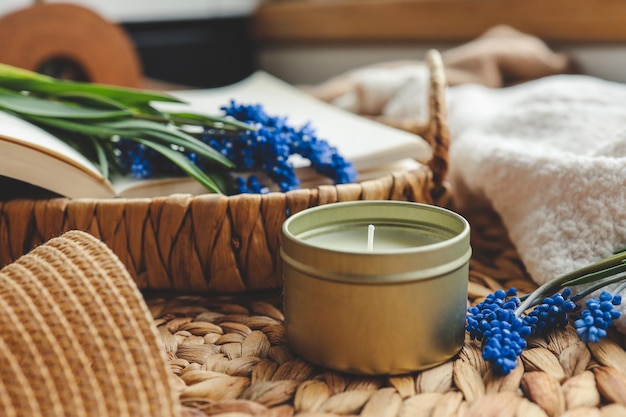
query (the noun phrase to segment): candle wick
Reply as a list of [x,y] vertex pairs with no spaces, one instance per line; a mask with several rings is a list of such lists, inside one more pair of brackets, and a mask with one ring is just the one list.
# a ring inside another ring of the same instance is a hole
[[374,236],[375,226],[371,224],[368,227],[367,249],[368,253],[373,251],[374,240]]

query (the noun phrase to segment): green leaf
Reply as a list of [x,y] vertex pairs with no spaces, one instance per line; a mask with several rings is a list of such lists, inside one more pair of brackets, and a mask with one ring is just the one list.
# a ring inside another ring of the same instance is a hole
[[109,122],[102,122],[97,125],[108,127],[117,131],[121,137],[138,136],[149,137],[163,143],[179,146],[190,152],[194,152],[203,157],[230,168],[234,167],[234,164],[220,153],[200,140],[175,128],[170,128],[159,123],[145,120],[131,119]]
[[621,265],[626,259],[626,252],[618,252],[597,262],[564,275],[555,280],[565,287],[565,283],[571,282],[595,273],[604,271],[610,268]]
[[608,278],[597,282],[593,282],[593,285],[588,286],[584,290],[577,293],[576,296],[577,298],[581,298],[585,297],[602,288],[608,285],[620,282],[623,284],[612,290],[614,294],[619,294],[622,290],[618,289],[624,285],[624,274],[619,273],[615,275],[612,275]]
[[106,178],[111,168],[119,169],[112,140],[116,137],[128,138],[155,150],[178,166],[186,173],[202,183],[207,189],[218,192],[232,186],[232,180],[225,170],[217,170],[209,177],[185,156],[185,152],[192,152],[221,167],[233,168],[234,164],[210,146],[195,137],[194,126],[219,129],[225,134],[246,130],[255,130],[251,126],[228,117],[199,114],[184,110],[170,113],[160,111],[151,104],[155,102],[186,103],[170,94],[97,84],[58,80],[38,73],[0,63],[0,109],[14,114],[50,131],[98,164]]
[[568,286],[597,282],[603,279],[626,271],[626,252],[621,251],[590,265],[580,268],[549,281],[543,284],[534,291],[516,308],[515,312],[518,317],[527,309],[533,306],[535,302],[553,294],[555,292]]
[[136,137],[131,139],[143,144],[153,149],[171,161],[210,191],[217,193],[223,193],[222,189],[208,176],[182,153],[175,151],[168,147],[151,141]]
[[43,82],[52,82],[56,80],[51,77],[32,71],[9,65],[5,64],[0,64],[0,78],[12,78],[22,80],[26,79],[42,81]]
[[71,93],[74,94],[78,93],[99,95],[113,99],[126,105],[133,105],[149,103],[153,101],[177,103],[185,103],[172,95],[163,93],[139,90],[121,87],[115,87],[106,85],[98,84],[56,80],[52,82],[36,79],[28,79],[10,78],[4,79],[0,78],[0,85],[13,90],[20,91],[24,90],[32,92],[36,94],[54,96]]
[[219,124],[225,125],[223,127],[232,127],[236,128],[239,130],[255,130],[252,126],[234,119],[225,117],[212,116],[194,113],[187,113],[183,112],[181,113],[165,113],[170,117],[172,121],[178,124],[188,124],[199,125],[209,127],[221,127]]
[[192,136],[174,129],[170,129],[158,123],[141,120],[126,120],[118,122],[80,123],[63,119],[39,117],[30,117],[29,120],[37,124],[41,125],[105,139],[117,136],[134,140],[138,138],[152,143],[157,142],[175,152],[169,145],[174,145],[182,147],[187,151],[194,152],[204,158],[229,168],[234,166],[232,162],[214,149]]
[[116,136],[132,139],[134,137],[142,137],[146,139],[153,139],[162,144],[179,146],[189,151],[194,152],[203,157],[216,162],[229,168],[234,167],[233,163],[208,145],[192,136],[174,129],[170,129],[158,123],[139,120],[126,120],[118,122],[82,123],[61,119],[32,116],[27,118],[34,123],[41,125],[87,135],[92,135],[100,138],[107,139]]
[[612,266],[607,266],[600,269],[596,271],[592,271],[580,276],[564,282],[562,285],[563,287],[584,284],[598,281],[613,275],[621,273],[626,271],[626,264],[622,262],[620,264]]
[[[25,119],[44,128],[47,126],[53,128],[85,135],[89,135],[103,139],[109,139],[118,134],[116,130],[112,128],[108,128],[100,125],[85,123],[78,123],[67,119],[33,116],[26,116]],[[60,139],[64,139],[62,136]]]
[[131,113],[130,109],[121,103],[115,100],[110,98],[89,93],[70,93],[57,96],[57,98],[65,102],[70,102],[77,105],[101,109],[110,109],[125,110]]
[[0,88],[0,108],[9,111],[22,115],[52,117],[76,119],[104,119],[117,118],[130,115],[130,112],[126,110],[102,110],[85,108],[42,99],[30,96],[15,93]]
[[90,140],[96,152],[101,173],[107,179],[109,179],[109,166],[107,157],[105,149],[103,145],[97,140],[95,138],[89,137]]
[[150,103],[132,103],[129,105],[132,109],[135,117],[144,117],[150,120],[151,119],[159,121],[169,121],[167,115],[153,107]]

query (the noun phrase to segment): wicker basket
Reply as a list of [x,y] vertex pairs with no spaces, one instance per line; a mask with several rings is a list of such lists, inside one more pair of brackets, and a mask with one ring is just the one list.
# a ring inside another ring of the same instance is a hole
[[445,78],[440,56],[435,50],[426,54],[431,76],[429,100],[431,120],[422,130],[422,135],[435,148],[429,165],[413,171],[396,173],[371,181],[264,195],[241,195],[228,197],[220,195],[179,195],[150,199],[86,199],[12,200],[0,204],[0,266],[8,264],[38,245],[66,231],[75,229],[85,231],[101,239],[118,255],[141,289],[168,289],[183,291],[237,292],[281,287],[282,283],[279,252],[281,226],[288,213],[295,213],[309,207],[338,201],[391,199],[431,203],[446,197],[446,189],[443,183],[447,168],[448,134],[444,103]]

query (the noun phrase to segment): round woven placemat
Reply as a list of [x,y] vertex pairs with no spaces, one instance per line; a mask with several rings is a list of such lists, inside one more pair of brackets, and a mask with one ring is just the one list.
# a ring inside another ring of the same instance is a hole
[[[570,328],[552,333],[544,338],[531,340],[514,371],[505,377],[494,375],[481,356],[480,345],[468,339],[459,355],[448,362],[431,369],[406,375],[372,377],[348,375],[316,367],[296,357],[286,344],[279,293],[248,294],[247,298],[221,298],[197,296],[168,296],[152,294],[146,296],[172,372],[178,382],[181,402],[189,415],[234,416],[354,416],[474,416],[478,417],[535,416],[626,416],[626,354],[622,335],[613,333],[601,343],[585,345]],[[470,265],[469,303],[476,303],[493,290],[515,286],[523,292],[532,290],[535,286],[526,273],[497,216],[492,212],[465,213],[473,227],[472,243],[474,252]]]
[[[354,376],[316,367],[297,357],[286,344],[280,292],[249,293],[233,296],[184,295],[147,293],[141,294],[117,257],[100,241],[83,232],[72,231],[45,243],[0,271],[0,416],[229,416],[445,416],[626,416],[626,355],[623,334],[613,333],[599,344],[583,344],[570,327],[530,341],[513,372],[505,377],[494,375],[481,357],[479,345],[468,339],[457,357],[432,369],[399,376]],[[476,303],[493,290],[514,286],[525,292],[534,288],[495,213],[464,213],[472,225],[474,255],[470,263],[469,303]]]

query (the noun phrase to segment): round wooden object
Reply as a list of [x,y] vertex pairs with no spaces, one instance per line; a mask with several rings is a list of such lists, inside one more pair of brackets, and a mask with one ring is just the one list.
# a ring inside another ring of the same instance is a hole
[[6,15],[0,19],[0,39],[4,40],[0,45],[0,62],[38,72],[45,63],[56,61],[68,63],[86,76],[86,81],[128,87],[139,87],[142,72],[140,63],[131,40],[122,28],[104,19],[96,13],[83,7],[69,4],[48,4],[40,3]]

